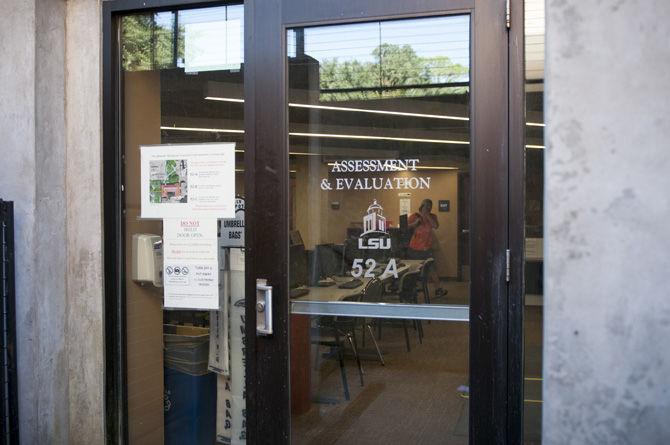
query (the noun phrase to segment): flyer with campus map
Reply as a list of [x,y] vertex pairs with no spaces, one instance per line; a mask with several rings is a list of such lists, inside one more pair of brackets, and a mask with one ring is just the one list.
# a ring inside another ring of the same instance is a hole
[[215,218],[235,218],[235,164],[234,143],[208,143],[204,144],[160,145],[141,146],[141,218],[173,218],[192,217]]

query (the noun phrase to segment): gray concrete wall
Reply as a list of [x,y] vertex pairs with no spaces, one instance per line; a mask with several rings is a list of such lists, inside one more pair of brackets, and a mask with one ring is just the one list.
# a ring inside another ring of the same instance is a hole
[[35,278],[37,271],[35,246],[36,196],[35,184],[36,178],[35,66],[36,51],[35,30],[35,1],[6,0],[0,19],[0,55],[3,61],[0,65],[0,77],[2,84],[0,91],[0,140],[2,199],[14,201],[15,224],[16,300],[17,341],[19,378],[19,410],[21,434],[28,439],[27,443],[36,443],[30,430],[37,420],[37,393],[34,348],[39,347],[34,331],[37,321],[36,293],[38,288]]
[[670,4],[667,0],[617,1],[548,0],[546,4],[547,23],[546,50],[546,138],[546,282],[543,440],[547,444],[670,444],[670,231],[667,226],[670,219],[670,48],[668,41]]
[[20,434],[22,443],[103,443],[104,403],[102,262],[100,173],[101,135],[100,108],[100,6],[98,1],[32,0],[5,0],[0,18],[0,78],[4,87],[0,90],[0,157],[2,161],[1,198],[15,201],[16,235],[17,340],[18,344]]
[[69,416],[70,444],[90,444],[103,443],[104,425],[104,306],[102,232],[102,137],[101,42],[101,4],[99,0],[68,0],[66,26],[66,79],[67,159],[66,170],[68,255],[67,260],[67,293],[68,297],[67,330],[71,338],[67,345],[70,368]]

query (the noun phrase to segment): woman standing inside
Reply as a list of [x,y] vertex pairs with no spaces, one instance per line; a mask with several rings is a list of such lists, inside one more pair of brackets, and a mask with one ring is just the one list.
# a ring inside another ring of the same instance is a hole
[[[429,199],[424,199],[420,205],[418,213],[413,213],[408,219],[408,227],[413,228],[414,231],[409,243],[407,254],[408,259],[415,259],[424,260],[430,258],[434,258],[433,245],[433,231],[439,227],[439,223],[436,215],[431,213],[432,207],[432,201]],[[434,282],[436,289],[435,293],[438,297],[445,294],[444,290],[439,286],[440,281],[433,263],[433,266],[430,271],[430,280]]]
[[433,230],[439,228],[439,223],[436,215],[431,213],[432,207],[432,201],[429,199],[424,199],[420,205],[418,213],[413,213],[408,219],[408,226],[414,230],[412,237],[409,243],[408,258],[413,259],[425,259],[433,257],[433,252],[432,248],[433,240]]

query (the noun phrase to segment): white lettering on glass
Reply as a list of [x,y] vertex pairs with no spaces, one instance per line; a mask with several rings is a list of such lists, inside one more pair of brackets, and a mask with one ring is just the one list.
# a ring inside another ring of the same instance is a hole
[[[420,177],[412,176],[410,177],[361,177],[357,178],[349,177],[338,177],[333,179],[321,178],[321,189],[325,191],[336,190],[419,190],[430,188],[431,177]],[[348,160],[336,161],[330,164],[332,166],[330,173],[334,174],[347,173],[377,173],[400,172],[417,172],[419,159],[358,159],[356,160]]]

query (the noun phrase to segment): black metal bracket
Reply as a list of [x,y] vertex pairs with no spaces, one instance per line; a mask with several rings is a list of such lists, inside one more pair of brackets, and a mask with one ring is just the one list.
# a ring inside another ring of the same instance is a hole
[[1,292],[0,331],[0,343],[1,347],[0,356],[0,443],[7,444],[19,444],[19,425],[17,387],[16,315],[15,313],[14,230],[13,202],[0,200],[0,288]]

